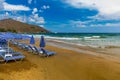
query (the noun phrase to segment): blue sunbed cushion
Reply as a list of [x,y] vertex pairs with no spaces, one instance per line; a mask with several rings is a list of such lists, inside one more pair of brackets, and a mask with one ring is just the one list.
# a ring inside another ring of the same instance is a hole
[[15,60],[18,59],[22,59],[26,57],[22,55],[18,55],[20,56],[12,56]]
[[12,60],[22,59],[26,57],[22,55],[18,55],[20,56],[15,56],[3,58],[7,61]]
[[19,52],[14,52],[11,54],[15,55],[13,54],[17,55],[21,55],[23,53]]
[[43,49],[40,50],[44,52],[43,53],[49,56],[49,55],[53,55],[57,53],[53,52]]
[[56,53],[54,52],[48,52],[45,54],[50,55],[52,55]]
[[14,60],[14,58],[12,57],[5,57],[4,59],[5,61]]

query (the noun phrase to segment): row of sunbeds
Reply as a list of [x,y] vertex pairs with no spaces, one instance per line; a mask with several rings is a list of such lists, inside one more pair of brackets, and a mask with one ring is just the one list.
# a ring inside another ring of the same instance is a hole
[[12,44],[17,46],[21,49],[26,50],[26,51],[34,53],[34,54],[38,54],[38,55],[46,57],[51,56],[57,53],[46,50],[42,48],[38,48],[35,46],[34,46],[27,44],[22,43],[14,41],[11,41]]

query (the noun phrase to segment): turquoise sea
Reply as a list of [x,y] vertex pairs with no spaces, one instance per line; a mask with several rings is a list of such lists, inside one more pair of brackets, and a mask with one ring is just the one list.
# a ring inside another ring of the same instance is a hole
[[46,39],[54,40],[57,41],[66,42],[66,43],[78,45],[83,46],[99,47],[112,46],[120,46],[120,33],[50,33],[48,34],[36,34],[35,37],[40,37],[40,35],[44,35]]

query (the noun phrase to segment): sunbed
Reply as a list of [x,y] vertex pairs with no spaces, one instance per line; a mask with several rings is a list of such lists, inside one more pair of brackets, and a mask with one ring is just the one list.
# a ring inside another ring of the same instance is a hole
[[36,54],[40,54],[41,55],[40,51],[42,50],[40,49],[35,46],[34,45],[35,52]]
[[44,56],[48,56],[46,57],[53,55],[57,53],[53,52],[40,48],[38,48],[34,46],[35,49],[39,55]]
[[46,56],[49,57],[47,56],[51,56],[55,54],[57,53],[46,50],[42,48],[41,49],[41,53]]
[[27,50],[30,52],[35,52],[35,48],[33,46],[29,45],[28,44]]
[[25,58],[25,56],[21,55],[14,56],[11,54],[7,54],[4,53],[0,54],[0,55],[4,60],[6,63],[11,60],[17,61],[15,60],[21,60]]

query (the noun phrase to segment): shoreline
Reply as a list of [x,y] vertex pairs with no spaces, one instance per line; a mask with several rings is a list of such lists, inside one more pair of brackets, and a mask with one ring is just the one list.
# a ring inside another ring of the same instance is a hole
[[[48,41],[46,41],[47,46],[46,47],[47,50],[53,51],[57,53],[56,55],[44,58],[34,54],[18,48],[18,47],[11,45],[9,46],[12,47],[15,51],[20,52],[22,52],[26,57],[23,61],[19,61],[15,62],[12,61],[5,64],[4,63],[0,64],[1,68],[0,69],[0,80],[38,80],[119,80],[120,78],[119,74],[120,72],[120,61],[116,61],[101,57],[85,53],[78,52],[73,49],[70,49],[69,47],[77,47],[64,44],[64,46],[62,48],[54,46],[50,46]],[[39,47],[39,39],[36,39],[36,43],[35,46]],[[24,40],[20,41],[24,43],[29,43],[28,40],[22,41]],[[69,46],[68,48],[69,49],[63,48],[67,46]],[[55,41],[54,43],[53,41],[54,45],[56,45]],[[85,50],[84,48],[83,50]]]
[[[97,47],[96,49],[96,47],[84,46],[77,45],[70,43],[68,43],[60,41],[56,40],[58,41],[54,40],[52,40],[46,39],[48,45],[51,46],[52,46],[65,49],[71,50],[84,54],[88,54],[93,55],[99,57],[107,58],[111,60],[119,61],[120,59],[119,60],[120,56],[120,53],[119,55],[120,49],[120,47],[111,47],[109,46],[105,48],[101,48]],[[113,54],[112,51],[114,51],[115,51]],[[116,52],[118,52],[116,54],[115,52]],[[116,51],[115,50],[118,50]]]

